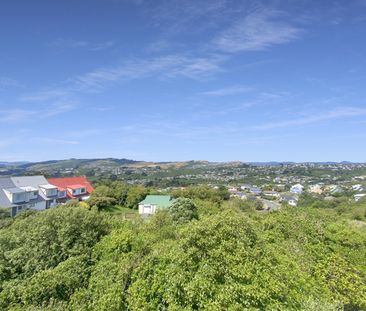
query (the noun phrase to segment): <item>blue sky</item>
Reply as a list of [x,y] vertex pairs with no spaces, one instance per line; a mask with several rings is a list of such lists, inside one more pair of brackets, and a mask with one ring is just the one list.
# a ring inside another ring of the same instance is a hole
[[34,1],[6,0],[0,3],[0,160],[5,161],[112,157],[159,161],[202,159],[216,161],[240,160],[245,161],[366,161],[366,1],[256,0],[168,0],[164,1],[132,0],[94,0]]

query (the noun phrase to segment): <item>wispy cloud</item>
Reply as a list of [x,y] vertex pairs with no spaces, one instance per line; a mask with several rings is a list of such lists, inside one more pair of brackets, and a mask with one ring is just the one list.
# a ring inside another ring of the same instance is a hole
[[149,77],[156,77],[162,79],[181,77],[184,77],[194,79],[199,79],[220,71],[220,67],[219,65],[222,61],[222,57],[193,57],[181,55],[170,55],[147,60],[138,59],[128,61],[120,66],[98,69],[72,79],[69,81],[77,88],[83,90],[87,89],[94,90],[97,88],[103,87],[107,83],[123,80],[130,80]]
[[339,107],[328,112],[318,113],[314,114],[305,116],[300,118],[289,120],[276,122],[272,122],[260,125],[254,127],[254,129],[261,130],[268,130],[278,128],[290,127],[292,126],[307,125],[335,119],[340,119],[345,118],[362,116],[366,115],[366,109],[353,107]]
[[0,89],[4,87],[21,87],[22,85],[16,80],[8,77],[0,76]]
[[116,82],[133,80],[153,77],[161,80],[177,78],[181,77],[195,80],[206,79],[221,71],[221,65],[226,58],[216,55],[205,57],[198,57],[183,55],[168,55],[149,59],[130,59],[119,65],[95,69],[91,71],[68,79],[53,87],[31,94],[26,94],[19,97],[19,100],[26,102],[38,102],[56,100],[70,100],[80,93],[96,92],[100,91],[109,84]]
[[116,43],[115,41],[108,41],[96,43],[91,42],[83,40],[66,39],[62,38],[59,38],[49,44],[49,46],[55,47],[63,49],[83,49],[91,51],[99,51],[108,49],[114,47]]
[[48,138],[37,138],[39,137],[35,138],[32,141],[38,142],[44,144],[53,144],[70,145],[76,145],[80,144],[80,142],[75,140],[66,140],[62,139]]
[[[7,147],[16,143],[17,141],[18,140],[14,138],[8,139],[4,139],[0,138],[0,148],[2,148]],[[0,159],[3,160],[3,158]]]
[[248,14],[241,20],[234,23],[232,27],[224,31],[214,40],[214,44],[219,50],[232,53],[244,51],[250,51],[263,50],[275,45],[289,42],[298,38],[302,30],[279,18],[284,16],[280,11],[269,9],[260,9]]
[[22,101],[26,102],[47,101],[51,100],[55,98],[63,97],[67,96],[70,92],[70,90],[66,88],[56,87],[55,88],[41,91],[32,94],[24,95],[20,96],[19,100]]
[[153,18],[154,24],[163,28],[165,33],[170,34],[175,34],[190,29],[199,23],[201,27],[195,27],[195,32],[199,32],[209,28],[213,28],[217,27],[217,23],[220,18],[223,18],[223,12],[226,12],[228,0],[212,0],[208,1],[204,0],[170,0],[168,1],[155,2],[160,4],[154,6],[147,10],[148,15]]
[[22,108],[6,109],[0,110],[0,121],[9,123],[28,120],[35,120],[42,119],[58,115],[69,111],[76,108],[77,104],[73,102],[57,102],[52,104],[47,105],[43,105],[40,107]]
[[31,110],[21,109],[10,109],[6,110],[0,110],[0,121],[3,122],[14,122],[22,120],[32,116],[35,112]]
[[215,90],[208,91],[202,92],[199,94],[206,96],[221,96],[234,95],[238,94],[245,93],[252,90],[252,88],[247,87],[235,86],[231,86],[229,87],[223,88]]

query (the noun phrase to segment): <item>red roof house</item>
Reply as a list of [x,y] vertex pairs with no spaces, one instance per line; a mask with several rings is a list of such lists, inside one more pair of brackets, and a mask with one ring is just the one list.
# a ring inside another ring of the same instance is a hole
[[85,176],[78,176],[76,177],[52,178],[48,178],[48,182],[58,188],[59,196],[60,199],[64,198],[67,199],[78,199],[83,200],[87,199],[94,189],[90,183]]

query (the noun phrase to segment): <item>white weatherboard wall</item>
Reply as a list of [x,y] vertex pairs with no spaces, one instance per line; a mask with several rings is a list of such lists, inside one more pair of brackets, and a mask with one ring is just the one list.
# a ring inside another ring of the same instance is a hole
[[156,205],[146,204],[139,204],[139,214],[154,214],[156,211]]
[[75,189],[68,188],[69,192],[73,195],[76,196],[74,195],[78,195],[85,194],[86,193],[86,189],[84,186],[83,188],[79,188]]

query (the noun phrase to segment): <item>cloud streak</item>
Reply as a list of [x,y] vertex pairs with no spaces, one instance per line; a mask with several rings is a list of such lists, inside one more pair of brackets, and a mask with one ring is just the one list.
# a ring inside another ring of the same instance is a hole
[[44,144],[53,144],[70,145],[79,145],[80,143],[79,141],[73,140],[56,139],[54,138],[34,138],[33,141]]
[[304,125],[308,125],[336,119],[340,119],[345,118],[362,116],[366,115],[366,109],[351,107],[339,107],[331,111],[310,115],[300,118],[290,120],[268,123],[253,127],[254,129],[261,130],[269,130],[277,128],[284,128],[288,127]]
[[135,60],[131,60],[120,66],[98,69],[72,79],[71,82],[76,89],[86,90],[88,89],[93,90],[104,86],[108,83],[123,80],[131,80],[143,78],[152,77],[163,79],[182,77],[193,79],[199,79],[208,76],[221,70],[219,65],[222,61],[222,57],[193,57],[181,55],[169,55],[147,60],[143,60],[139,59]]
[[254,89],[248,87],[232,86],[231,86],[229,87],[209,91],[201,92],[200,95],[209,96],[215,96],[213,97],[219,96],[223,96],[240,94],[245,93]]
[[0,110],[0,122],[9,123],[31,120],[33,121],[35,120],[42,119],[59,115],[75,109],[77,105],[72,102],[58,102],[46,106],[48,107],[39,107],[36,109],[33,107],[30,109],[19,108]]
[[21,87],[21,84],[17,81],[14,79],[2,76],[0,76],[0,90],[3,87]]
[[105,50],[111,48],[115,46],[115,41],[108,41],[96,43],[93,43],[88,41],[82,40],[77,40],[60,38],[49,44],[52,48],[53,47],[64,49],[82,49],[90,51],[100,51]]
[[283,15],[280,11],[269,9],[261,9],[248,14],[243,19],[236,22],[228,29],[219,34],[213,43],[216,47],[218,49],[224,52],[234,53],[246,51],[253,51],[264,50],[275,45],[287,43],[298,38],[302,30],[290,24],[278,19]]

